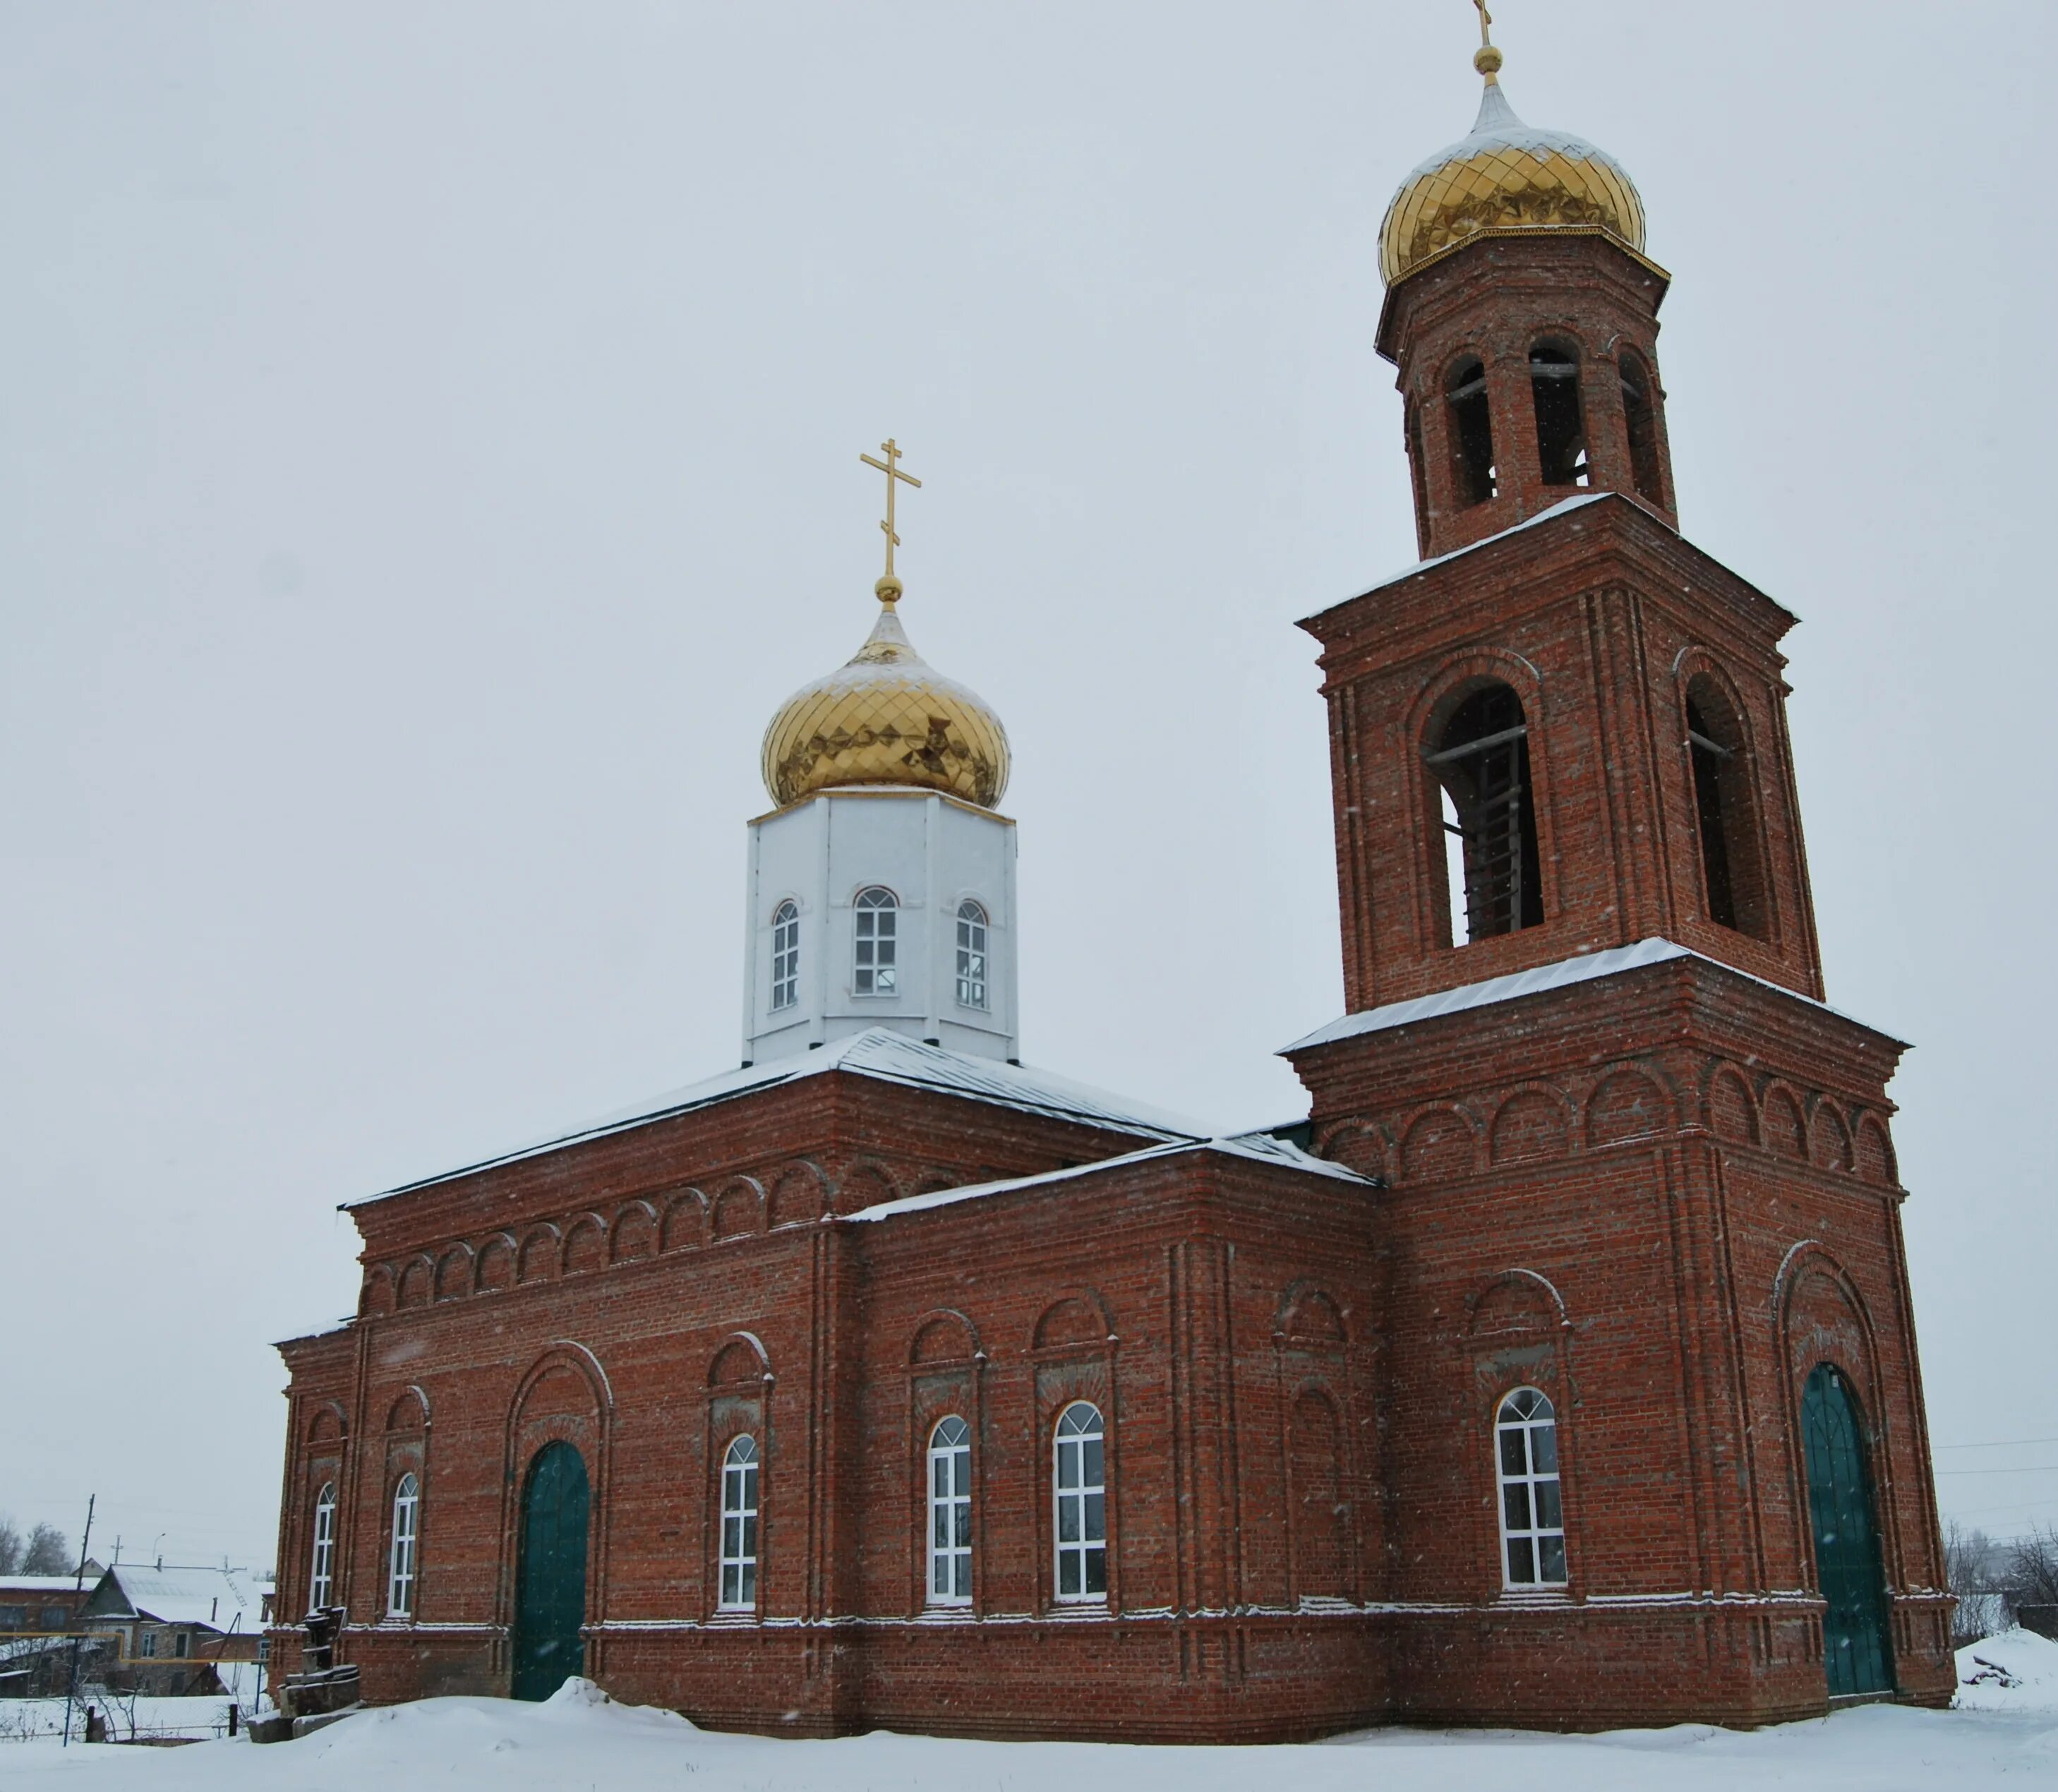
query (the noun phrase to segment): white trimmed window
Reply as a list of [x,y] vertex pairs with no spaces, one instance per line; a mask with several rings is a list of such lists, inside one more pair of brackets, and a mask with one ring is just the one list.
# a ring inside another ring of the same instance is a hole
[[797,1004],[800,951],[800,917],[797,904],[790,900],[781,902],[773,918],[771,1007],[775,1011],[790,1007]]
[[1512,1588],[1563,1587],[1568,1579],[1555,1413],[1551,1402],[1539,1389],[1524,1388],[1508,1394],[1500,1405],[1496,1421],[1496,1451],[1505,1586]]
[[987,1007],[987,915],[978,902],[967,899],[960,903],[956,915],[956,989],[959,1005],[982,1011]]
[[722,1473],[719,1609],[725,1611],[753,1611],[756,1607],[758,1563],[759,1460],[754,1439],[747,1434],[735,1438],[727,1448]]
[[968,1605],[971,1597],[971,1513],[970,1433],[965,1421],[955,1415],[940,1420],[932,1433],[928,1454],[928,1603],[936,1605]]
[[891,995],[897,993],[897,900],[891,890],[873,886],[860,892],[855,903],[854,966],[853,991],[858,995]]
[[1054,1440],[1054,1480],[1056,1599],[1067,1603],[1102,1602],[1106,1595],[1104,1428],[1101,1413],[1090,1403],[1077,1402],[1067,1407],[1059,1419]]
[[387,1609],[388,1616],[405,1618],[412,1614],[417,1571],[417,1547],[419,1491],[417,1478],[411,1472],[403,1476],[395,1491],[392,1511]]
[[336,1510],[336,1491],[333,1484],[325,1483],[316,1495],[314,1510],[314,1528],[308,1604],[309,1611],[318,1611],[331,1603],[333,1584]]

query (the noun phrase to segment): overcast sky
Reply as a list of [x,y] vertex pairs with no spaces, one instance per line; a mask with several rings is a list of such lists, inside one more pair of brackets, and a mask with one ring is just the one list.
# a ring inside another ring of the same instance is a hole
[[[1341,1009],[1325,738],[1311,640],[1291,625],[1415,558],[1397,397],[1375,353],[1377,224],[1406,169],[1470,126],[1476,18],[1464,2],[1177,5],[201,4],[0,4],[0,1106],[1,1512],[77,1527],[97,1489],[96,1552],[270,1562],[284,1418],[274,1341],[332,1324],[354,1305],[356,1234],[336,1205],[724,1068],[737,1059],[744,821],[764,809],[757,748],[777,702],[854,650],[872,621],[879,490],[856,457],[892,432],[925,486],[901,507],[906,626],[924,655],[995,704],[1014,741],[1028,1060],[1227,1124],[1294,1117],[1305,1101],[1275,1050]],[[1504,0],[1496,27],[1516,109],[1607,147],[1638,180],[1671,290],[1661,341],[1683,523],[1692,538],[1793,609],[1791,719],[1832,1001],[1916,1043],[1893,1091],[1929,1405],[1946,1507],[1999,1533],[2057,1513],[2058,1449],[2058,1418],[2050,1323],[2053,828],[2051,324],[2051,6]]]

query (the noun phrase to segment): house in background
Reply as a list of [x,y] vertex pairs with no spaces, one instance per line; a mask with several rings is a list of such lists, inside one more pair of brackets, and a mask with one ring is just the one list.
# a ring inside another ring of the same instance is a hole
[[83,1620],[92,1630],[118,1636],[121,1669],[135,1675],[136,1691],[169,1696],[213,1690],[217,1663],[257,1662],[270,1586],[248,1571],[217,1568],[121,1564],[105,1570],[85,1602]]

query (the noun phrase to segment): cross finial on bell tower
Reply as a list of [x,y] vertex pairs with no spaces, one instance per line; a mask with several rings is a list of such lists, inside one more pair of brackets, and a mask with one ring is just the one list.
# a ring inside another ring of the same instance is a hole
[[920,488],[921,480],[900,470],[897,464],[901,454],[894,439],[889,438],[880,445],[886,459],[883,461],[868,454],[860,453],[861,462],[886,474],[886,514],[880,526],[885,536],[885,562],[884,575],[876,586],[876,592],[884,603],[896,602],[904,589],[895,571],[894,550],[900,542],[895,527],[896,481]]
[[1492,20],[1485,0],[1472,0],[1480,14],[1482,43],[1473,59],[1475,66],[1488,85],[1497,85],[1497,73],[1503,64],[1502,53],[1492,42],[1490,33]]

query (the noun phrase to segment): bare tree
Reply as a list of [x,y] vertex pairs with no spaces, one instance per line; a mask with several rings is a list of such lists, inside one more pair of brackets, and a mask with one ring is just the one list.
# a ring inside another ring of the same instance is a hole
[[48,1523],[39,1523],[34,1528],[21,1558],[20,1573],[56,1575],[71,1571],[76,1565],[70,1558],[67,1541],[63,1533]]
[[23,1549],[22,1540],[17,1528],[10,1519],[0,1516],[0,1574],[14,1574],[20,1571]]
[[1995,1633],[2005,1622],[2004,1603],[1990,1569],[1994,1548],[1984,1532],[1965,1528],[1953,1519],[1947,1524],[1945,1542],[1945,1563],[1947,1585],[1957,1600],[1952,1622],[1953,1646],[1961,1647]]
[[2014,1544],[2004,1577],[2004,1591],[2012,1609],[2027,1605],[2058,1605],[2058,1524],[2035,1525]]

